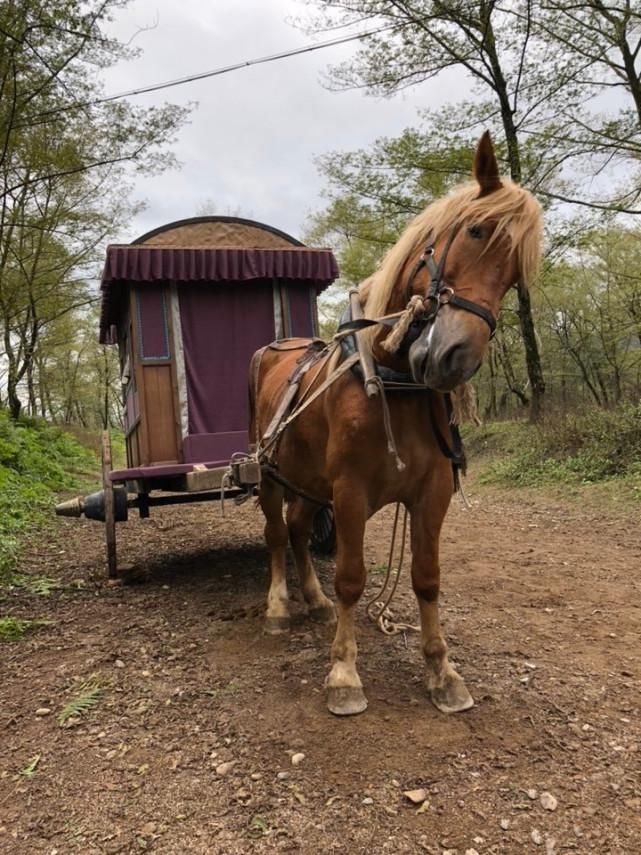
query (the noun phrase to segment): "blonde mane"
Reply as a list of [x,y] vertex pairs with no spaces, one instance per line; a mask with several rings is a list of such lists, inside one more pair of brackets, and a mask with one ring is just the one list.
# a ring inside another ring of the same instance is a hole
[[490,243],[507,234],[510,240],[511,251],[516,253],[521,280],[528,286],[535,278],[540,261],[542,237],[542,209],[532,193],[506,178],[501,178],[501,189],[479,198],[479,185],[475,181],[460,186],[447,196],[431,204],[408,225],[397,242],[387,253],[376,272],[361,284],[360,289],[365,317],[377,318],[385,313],[395,286],[405,264],[430,237],[435,241],[455,225],[464,223],[479,224],[491,220],[497,223]]

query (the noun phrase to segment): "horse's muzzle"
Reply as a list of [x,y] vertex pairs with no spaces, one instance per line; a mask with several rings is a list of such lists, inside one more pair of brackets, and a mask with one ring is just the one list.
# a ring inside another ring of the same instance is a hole
[[436,324],[429,329],[412,344],[409,351],[409,363],[415,381],[438,391],[450,391],[471,378],[480,367],[482,355],[476,343],[466,339],[452,340],[448,337],[445,341],[436,334]]

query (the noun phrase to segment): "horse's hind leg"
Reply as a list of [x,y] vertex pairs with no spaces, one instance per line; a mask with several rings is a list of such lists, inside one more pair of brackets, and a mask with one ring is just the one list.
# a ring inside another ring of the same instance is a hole
[[289,606],[286,576],[286,554],[288,539],[288,531],[282,516],[283,488],[267,477],[260,484],[260,503],[266,519],[265,536],[270,555],[271,582],[268,594],[264,630],[268,634],[279,634],[289,631]]
[[334,493],[334,508],[337,532],[337,552],[335,585],[337,597],[337,628],[331,651],[332,667],[326,681],[328,709],[336,715],[350,715],[362,712],[367,708],[367,702],[356,667],[357,650],[354,615],[356,606],[365,586],[366,572],[363,557],[363,541],[367,516],[365,502],[345,485],[342,489],[335,484]]
[[335,623],[336,615],[334,606],[330,599],[324,594],[314,568],[309,551],[309,543],[314,517],[317,510],[316,505],[301,498],[297,498],[289,503],[287,513],[287,525],[296,567],[300,580],[303,595],[308,606],[310,617],[322,623]]

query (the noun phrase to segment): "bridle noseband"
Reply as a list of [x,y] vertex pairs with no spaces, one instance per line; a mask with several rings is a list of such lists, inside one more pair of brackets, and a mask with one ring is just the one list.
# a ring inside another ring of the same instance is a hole
[[[452,288],[446,285],[443,280],[445,266],[450,248],[461,226],[455,224],[448,237],[440,261],[436,265],[434,254],[434,242],[429,243],[413,269],[408,280],[406,288],[406,295],[408,304],[413,295],[412,287],[416,277],[423,267],[427,268],[431,278],[431,283],[429,289],[423,299],[424,307],[424,313],[416,322],[416,326],[423,326],[434,321],[438,313],[443,305],[449,305],[472,313],[486,322],[490,330],[490,340],[494,336],[497,324],[496,320],[489,310],[471,301],[457,295]],[[417,330],[414,338],[419,334]]]

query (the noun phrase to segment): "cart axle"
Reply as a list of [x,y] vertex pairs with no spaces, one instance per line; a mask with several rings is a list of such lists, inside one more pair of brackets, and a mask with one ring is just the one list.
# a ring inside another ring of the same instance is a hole
[[[80,518],[83,514],[87,518],[105,522],[105,491],[101,490],[88,496],[75,498],[56,505],[55,512],[57,516],[75,517]],[[128,521],[128,503],[127,492],[124,487],[115,486],[113,490],[114,510],[114,522]]]

